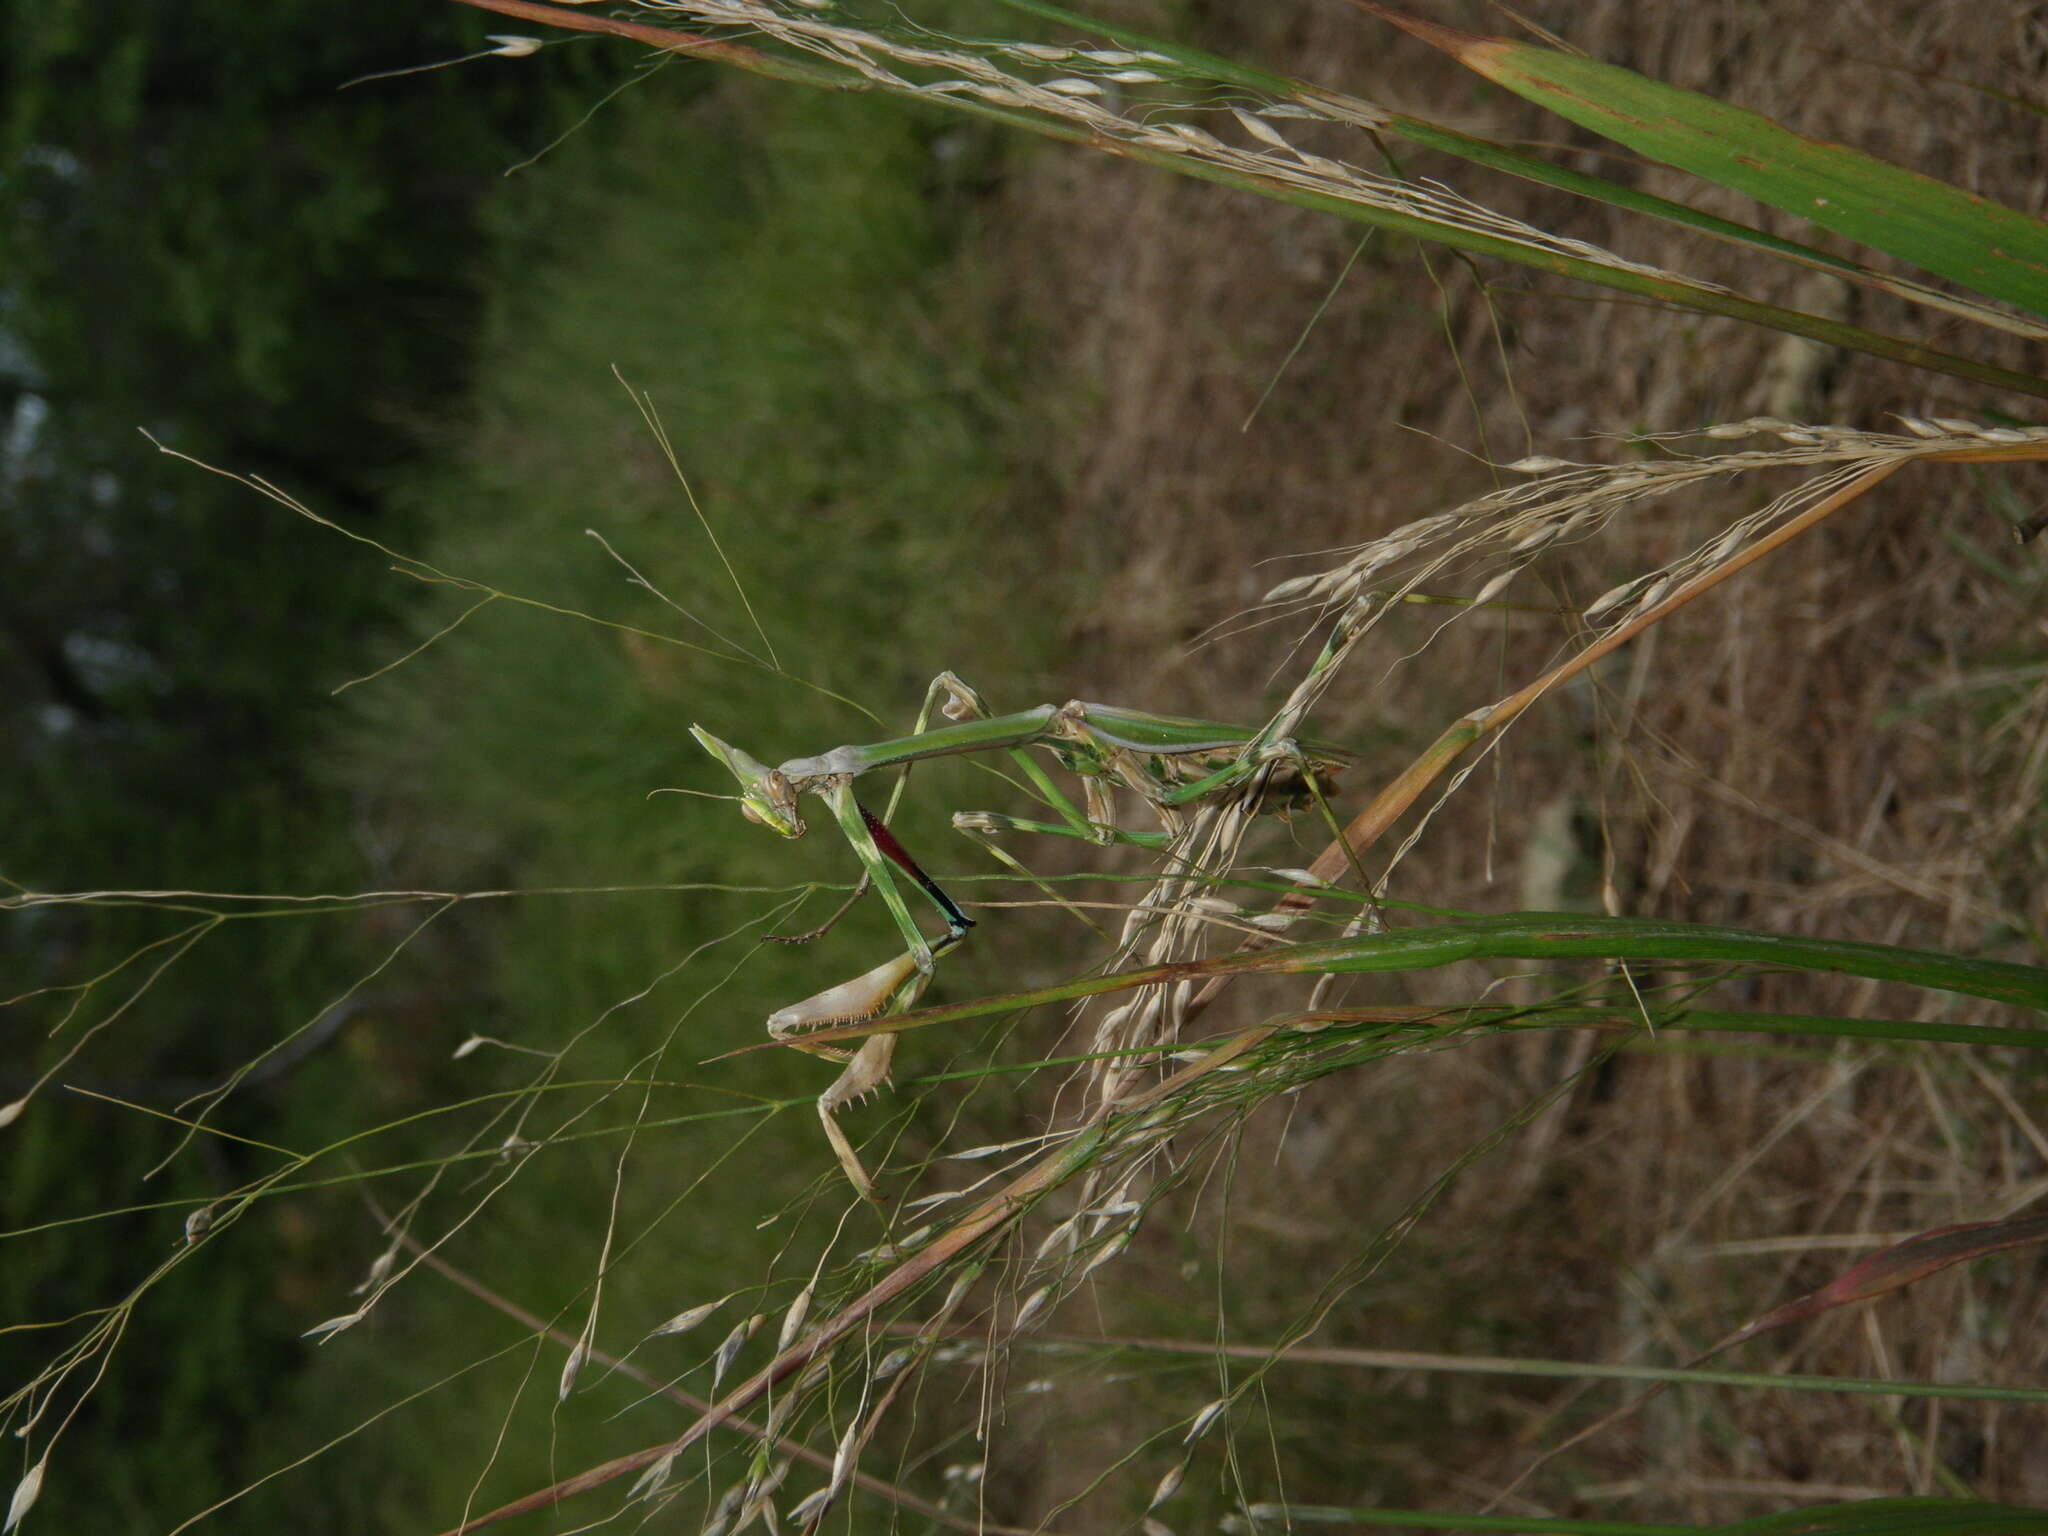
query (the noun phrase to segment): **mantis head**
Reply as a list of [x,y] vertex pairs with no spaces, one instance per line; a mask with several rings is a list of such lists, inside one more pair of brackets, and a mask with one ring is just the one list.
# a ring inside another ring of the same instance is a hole
[[690,731],[696,742],[728,769],[739,782],[741,811],[749,820],[765,826],[784,837],[792,839],[803,836],[807,828],[797,810],[795,794],[787,778],[779,771],[770,769],[743,751],[726,743],[694,724]]

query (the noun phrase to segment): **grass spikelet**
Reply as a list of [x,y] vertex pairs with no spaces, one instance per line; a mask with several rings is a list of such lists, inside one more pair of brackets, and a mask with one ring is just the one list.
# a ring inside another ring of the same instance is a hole
[[17,1528],[40,1496],[47,1464],[47,1455],[37,1461],[16,1484],[10,1499],[4,1522],[0,1522],[0,1532],[10,1532]]
[[784,1314],[776,1346],[778,1352],[787,1348],[801,1330],[808,1315],[815,1286],[815,1282],[804,1286]]
[[650,1339],[678,1335],[692,1331],[731,1299],[731,1293],[714,1301],[703,1303],[677,1314],[652,1330],[646,1337]]

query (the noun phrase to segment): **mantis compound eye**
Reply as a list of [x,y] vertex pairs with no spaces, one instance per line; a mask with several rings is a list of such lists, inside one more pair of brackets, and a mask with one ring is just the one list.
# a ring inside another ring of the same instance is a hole
[[807,829],[796,808],[794,791],[787,777],[778,770],[771,770],[744,751],[720,740],[700,726],[691,726],[692,737],[733,774],[740,786],[741,813],[749,820],[767,827],[786,838],[802,837]]
[[796,807],[795,794],[787,778],[778,770],[770,770],[758,784],[744,786],[741,799],[742,811],[747,818],[767,827],[792,840],[805,834],[806,826]]

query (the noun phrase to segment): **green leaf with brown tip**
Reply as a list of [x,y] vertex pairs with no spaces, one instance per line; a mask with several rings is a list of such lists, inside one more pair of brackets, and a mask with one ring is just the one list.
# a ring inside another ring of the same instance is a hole
[[1514,40],[1473,34],[1408,17],[1367,0],[1354,0],[1506,89],[1651,158],[1742,193],[1981,293],[2039,314],[2048,314],[2048,223],[1857,150],[1799,134],[1760,114],[1653,80],[1623,68]]

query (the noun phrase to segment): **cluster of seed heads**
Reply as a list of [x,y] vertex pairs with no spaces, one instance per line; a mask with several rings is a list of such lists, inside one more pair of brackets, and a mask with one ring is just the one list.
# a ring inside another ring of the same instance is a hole
[[[1587,620],[1618,624],[1654,606],[1678,585],[1724,563],[1793,516],[1878,465],[1978,445],[2009,445],[2048,440],[2048,428],[1991,426],[1953,419],[1901,418],[1902,433],[1886,433],[1757,417],[1689,433],[1645,437],[1674,456],[1618,466],[1577,464],[1548,456],[1530,456],[1503,467],[1529,479],[1408,524],[1352,550],[1340,566],[1280,583],[1265,596],[1268,605],[1329,607],[1353,601],[1371,586],[1392,584],[1398,592],[1412,591],[1445,574],[1481,569],[1491,572],[1473,596],[1476,604],[1495,598],[1543,551],[1596,534],[1616,517],[1700,482],[1759,471],[1807,468],[1817,472],[1790,491],[1718,532],[1681,558],[1623,582],[1587,604],[1582,613]],[[1671,445],[1691,435],[1721,441],[1769,437],[1773,445],[1730,453],[1680,455]]]

